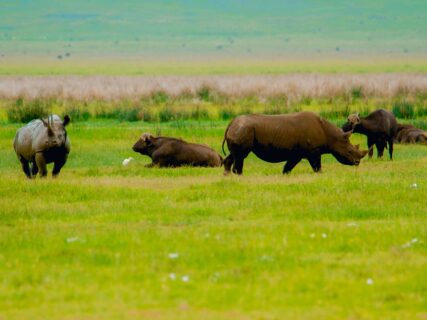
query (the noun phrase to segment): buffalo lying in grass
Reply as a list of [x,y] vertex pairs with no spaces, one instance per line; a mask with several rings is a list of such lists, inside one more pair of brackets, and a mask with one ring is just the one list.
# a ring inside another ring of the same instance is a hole
[[133,150],[141,154],[149,156],[152,160],[152,163],[147,166],[152,166],[156,165],[160,167],[178,167],[183,165],[207,167],[219,167],[222,163],[222,157],[215,151],[207,146],[198,144],[189,143],[183,140],[167,137],[155,137],[149,133],[144,133],[134,145]]
[[244,115],[236,118],[227,126],[222,146],[224,152],[224,144],[226,140],[230,153],[224,160],[225,174],[229,174],[232,166],[233,173],[242,174],[244,160],[251,151],[262,160],[275,163],[287,161],[282,173],[288,173],[303,159],[307,159],[315,172],[321,171],[321,155],[330,153],[341,163],[347,165],[358,165],[360,161],[368,152],[359,150],[357,146],[353,146],[349,140],[351,132],[345,133],[339,128],[311,112],[300,112],[295,114],[285,115]]
[[415,126],[407,124],[398,124],[397,129],[397,133],[395,138],[395,142],[397,143],[410,144],[418,143],[427,144],[427,132],[415,127]]
[[375,145],[377,149],[377,154],[378,158],[381,158],[388,142],[390,159],[392,160],[393,156],[393,142],[395,138],[397,130],[397,122],[395,116],[389,111],[383,109],[379,109],[369,114],[367,117],[360,117],[359,114],[353,114],[349,116],[347,121],[342,128],[345,132],[351,131],[363,134],[367,136],[367,142],[369,150],[369,157],[371,158],[373,154],[373,150],[372,146]]
[[[54,162],[54,167],[52,173],[53,177],[57,176],[67,160],[68,155],[70,151],[70,142],[65,128],[71,120],[67,114],[62,122],[58,115],[53,115],[45,119],[39,119],[33,120],[23,127],[18,130],[13,143],[14,149],[22,165],[22,168],[26,176],[29,178],[35,177],[39,171],[41,177],[45,177],[47,174],[46,164]],[[33,165],[30,171],[30,163]]]

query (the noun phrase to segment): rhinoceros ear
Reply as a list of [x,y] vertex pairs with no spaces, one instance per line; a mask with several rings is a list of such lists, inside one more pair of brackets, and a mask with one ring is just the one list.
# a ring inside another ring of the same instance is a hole
[[70,118],[69,115],[65,115],[64,117],[63,126],[67,126],[70,122]]

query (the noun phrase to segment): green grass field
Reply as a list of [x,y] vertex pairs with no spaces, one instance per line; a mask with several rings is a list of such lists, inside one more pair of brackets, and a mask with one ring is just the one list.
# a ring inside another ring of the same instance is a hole
[[162,75],[252,75],[261,74],[276,75],[292,73],[382,73],[402,72],[427,73],[427,62],[423,55],[418,56],[398,56],[386,58],[379,56],[354,57],[350,56],[344,57],[335,56],[331,57],[315,57],[311,56],[303,57],[273,57],[269,56],[250,58],[252,57],[207,57],[181,58],[171,57],[167,58],[115,57],[86,58],[74,59],[65,61],[40,57],[17,57],[0,59],[0,75]]
[[[289,176],[282,176],[280,164],[268,164],[252,156],[246,160],[243,177],[222,175],[223,169],[184,168],[172,169],[149,169],[144,167],[150,159],[134,153],[130,148],[142,132],[151,131],[208,144],[219,151],[226,122],[196,122],[155,124],[92,121],[70,125],[68,131],[72,144],[70,158],[58,179],[27,181],[12,150],[12,141],[18,124],[2,124],[0,131],[0,319],[375,319],[425,319],[427,315],[427,224],[426,187],[427,147],[397,145],[394,160],[364,160],[358,168],[343,166],[329,156],[323,156],[323,174],[314,174],[306,161],[299,164]],[[124,168],[121,161],[131,155],[136,159]],[[365,138],[356,134],[352,140],[365,146]]]
[[[331,156],[323,156],[323,173],[315,174],[304,160],[287,176],[281,174],[283,164],[269,164],[251,156],[245,161],[244,176],[223,176],[223,168],[146,169],[149,159],[130,150],[143,131],[209,144],[219,152],[227,120],[241,113],[279,113],[310,109],[341,124],[349,112],[358,111],[364,114],[380,107],[392,110],[401,120],[426,129],[427,102],[424,76],[427,72],[427,1],[361,0],[352,3],[335,0],[267,1],[189,0],[167,1],[72,1],[0,1],[0,319],[204,319],[314,319],[391,319],[400,320],[427,319],[427,146],[417,145],[396,145],[394,160],[364,159],[359,167],[342,166]],[[26,180],[11,144],[20,120],[50,113],[70,114],[73,121],[68,130],[72,148],[69,160],[58,178]],[[293,83],[257,79],[257,75],[295,75],[299,80]],[[212,75],[219,80],[211,86],[199,87],[202,77]],[[230,75],[248,75],[245,83],[224,82]],[[351,140],[366,148],[365,138],[355,134]],[[199,76],[169,80],[164,79],[172,75]],[[131,156],[135,158],[127,167],[121,161]],[[382,73],[393,73],[389,78],[375,76]],[[328,74],[346,75],[333,80]],[[127,75],[120,82],[115,75]]]

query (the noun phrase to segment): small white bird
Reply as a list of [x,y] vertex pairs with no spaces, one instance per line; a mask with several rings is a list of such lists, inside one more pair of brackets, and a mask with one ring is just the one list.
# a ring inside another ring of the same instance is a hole
[[169,253],[168,256],[170,259],[175,259],[179,258],[179,253]]
[[123,160],[122,164],[123,166],[127,166],[133,159],[133,157],[129,157],[129,158]]
[[411,188],[417,188],[418,187],[417,183],[413,183],[411,186]]

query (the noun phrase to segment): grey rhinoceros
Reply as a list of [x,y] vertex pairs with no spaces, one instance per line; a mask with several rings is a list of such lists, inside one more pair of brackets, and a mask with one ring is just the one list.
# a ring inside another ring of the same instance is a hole
[[[65,128],[71,120],[67,114],[62,121],[58,115],[52,115],[45,119],[37,119],[33,120],[23,127],[18,130],[13,143],[14,149],[22,165],[22,168],[26,176],[31,179],[39,172],[41,177],[45,177],[47,174],[46,164],[54,162],[54,167],[52,173],[53,177],[57,176],[67,160],[68,155],[70,151],[70,142]],[[32,166],[30,171],[30,162]]]

